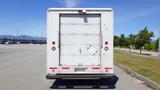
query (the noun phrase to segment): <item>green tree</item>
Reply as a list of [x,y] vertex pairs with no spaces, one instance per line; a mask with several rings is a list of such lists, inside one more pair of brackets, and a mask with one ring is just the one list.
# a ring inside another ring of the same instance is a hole
[[145,44],[144,49],[154,51],[156,50],[155,42],[153,42],[149,44]]
[[124,34],[121,34],[119,41],[119,46],[122,47],[124,46],[125,38]]
[[121,35],[118,41],[120,47],[128,47],[129,44],[127,39],[124,34],[121,34]]
[[158,51],[159,43],[159,38],[158,38],[155,43],[156,51]]
[[131,53],[131,49],[132,49],[135,43],[135,41],[136,35],[130,34],[128,37],[129,48],[130,50],[129,50]]
[[153,32],[149,31],[147,27],[144,28],[144,29],[140,31],[136,37],[136,41],[135,45],[137,49],[140,49],[140,55],[141,53],[142,48],[145,44],[149,44],[151,40],[151,37],[153,37]]
[[117,47],[119,46],[119,41],[120,37],[115,35],[114,36],[114,46]]

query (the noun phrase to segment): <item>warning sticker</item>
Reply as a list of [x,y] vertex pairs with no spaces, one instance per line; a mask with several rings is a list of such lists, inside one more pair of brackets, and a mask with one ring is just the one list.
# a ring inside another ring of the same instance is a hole
[[87,49],[90,54],[93,55],[97,55],[98,53],[97,47],[96,49],[93,45],[90,45]]

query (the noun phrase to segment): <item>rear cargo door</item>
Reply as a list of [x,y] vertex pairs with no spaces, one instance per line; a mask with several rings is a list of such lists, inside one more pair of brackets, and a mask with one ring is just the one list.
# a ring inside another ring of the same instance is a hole
[[60,16],[60,65],[100,65],[100,40],[101,42],[100,37],[101,33],[100,32],[100,15],[87,14],[83,15],[73,14],[63,14],[61,15]]

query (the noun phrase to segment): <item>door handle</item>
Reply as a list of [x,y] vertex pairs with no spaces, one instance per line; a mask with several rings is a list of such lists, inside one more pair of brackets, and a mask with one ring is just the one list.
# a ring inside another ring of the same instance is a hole
[[81,53],[81,51],[83,50],[79,49],[80,55]]

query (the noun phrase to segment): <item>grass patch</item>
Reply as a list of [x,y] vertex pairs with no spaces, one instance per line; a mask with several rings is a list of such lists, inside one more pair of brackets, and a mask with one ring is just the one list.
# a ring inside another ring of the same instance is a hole
[[121,52],[116,50],[115,49],[114,54],[115,63],[118,64],[122,65],[131,69],[136,72],[137,72],[142,75],[158,83],[159,85],[160,83],[160,60],[159,58],[149,57],[144,57],[136,55],[134,55],[129,53]]

